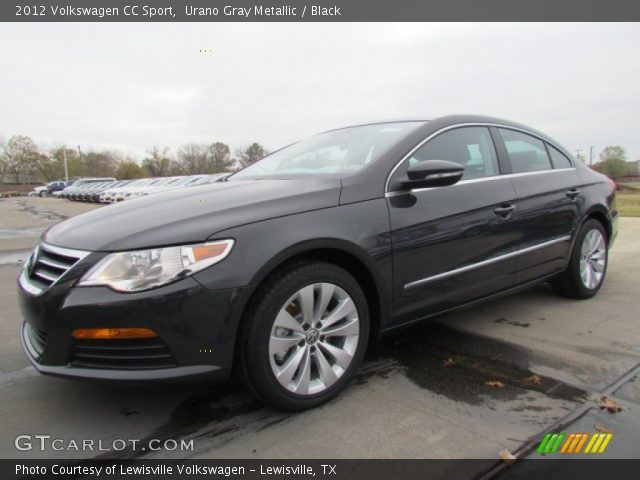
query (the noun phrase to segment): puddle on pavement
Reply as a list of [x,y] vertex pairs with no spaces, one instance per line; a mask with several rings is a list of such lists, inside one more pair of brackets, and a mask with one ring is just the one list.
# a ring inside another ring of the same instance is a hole
[[[194,439],[196,444],[202,446],[194,453],[226,444],[244,435],[265,430],[287,420],[292,414],[271,409],[253,398],[237,387],[212,387],[200,391],[180,402],[170,415],[167,423],[155,429],[147,436],[140,441],[140,446],[148,447],[150,441],[185,438]],[[118,452],[110,452],[95,458],[102,461],[106,464],[115,459],[124,460],[145,456],[144,452],[128,449]],[[148,453],[150,448],[144,448]]]
[[[406,330],[375,342],[370,348],[364,363],[354,380],[356,385],[395,375],[403,374],[419,387],[459,402],[477,406],[488,399],[508,401],[531,392],[538,392],[547,396],[576,402],[583,401],[586,392],[545,376],[536,375],[528,369],[530,362],[530,352],[524,348],[505,342],[460,331],[439,323],[434,322]],[[197,438],[198,451],[209,450],[226,444],[245,435],[262,431],[287,421],[296,414],[280,412],[265,406],[235,386],[203,389],[185,399],[174,409],[166,423],[153,431],[140,444],[155,439]],[[119,460],[145,456],[144,452],[125,451],[118,453]],[[545,411],[545,406],[524,406],[519,407],[532,413]],[[100,458],[107,462],[114,459],[113,452]],[[496,389],[486,382],[499,382],[502,386]]]
[[371,347],[367,356],[368,360],[388,359],[397,362],[406,376],[418,386],[456,401],[476,405],[481,404],[486,397],[502,400],[511,400],[528,391],[540,392],[550,397],[573,401],[583,401],[587,394],[584,390],[569,386],[552,378],[535,374],[530,370],[531,354],[527,349],[504,341],[460,331],[437,322],[432,322],[381,340]]

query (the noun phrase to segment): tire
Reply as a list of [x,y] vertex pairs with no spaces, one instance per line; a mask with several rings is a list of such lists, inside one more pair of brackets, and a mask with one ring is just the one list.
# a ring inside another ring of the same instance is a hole
[[285,411],[301,411],[321,405],[339,394],[353,377],[364,356],[369,335],[369,313],[365,295],[360,285],[348,272],[334,264],[318,261],[293,264],[274,275],[260,288],[244,319],[239,338],[238,356],[240,381],[247,390],[269,405]]
[[41,191],[40,193],[39,191],[39,195],[42,199],[43,198],[47,196],[47,192],[45,191]]
[[567,268],[562,274],[551,282],[555,292],[562,296],[578,299],[587,299],[593,297],[600,289],[605,279],[608,262],[608,240],[606,230],[600,222],[594,219],[590,219],[585,222],[578,232]]

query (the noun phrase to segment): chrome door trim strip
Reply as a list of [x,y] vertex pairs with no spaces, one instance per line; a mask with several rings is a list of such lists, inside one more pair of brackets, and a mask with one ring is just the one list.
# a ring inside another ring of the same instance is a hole
[[421,285],[443,279],[479,268],[527,253],[563,242],[571,240],[571,235],[560,237],[518,250],[469,265],[428,277],[424,278],[408,283],[404,287],[405,290]]
[[575,171],[575,168],[561,168],[563,169],[542,170],[538,171],[517,173],[490,176],[464,180],[462,180],[452,185],[445,187],[429,187],[406,190],[394,191],[385,193],[385,197],[392,197],[404,194],[413,193],[417,193],[429,190],[454,187],[461,185],[485,182],[511,178],[515,178],[527,176],[553,173],[558,172]]
[[[395,165],[387,177],[385,184],[385,196],[388,192],[390,179],[401,164],[423,145],[436,136],[449,130],[461,127],[480,126],[502,128],[509,129],[522,132],[532,136],[542,141],[550,144],[561,152],[564,150],[556,144],[544,138],[542,138],[537,134],[522,128],[502,124],[479,122],[471,122],[469,123],[463,123],[447,126],[435,132],[424,139],[412,149],[399,161]],[[568,158],[572,165],[571,169],[575,169],[575,163],[573,158]],[[554,171],[553,169],[542,171],[540,172]],[[538,172],[525,172],[525,174],[536,173]],[[559,170],[569,170],[567,169],[556,169]]]

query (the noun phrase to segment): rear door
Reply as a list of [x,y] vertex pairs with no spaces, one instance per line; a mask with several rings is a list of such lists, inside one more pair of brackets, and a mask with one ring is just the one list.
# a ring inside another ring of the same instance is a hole
[[536,136],[516,130],[505,128],[497,128],[510,161],[513,173],[512,180],[518,199],[517,225],[518,239],[518,271],[516,283],[521,284],[564,269],[571,245],[571,236],[578,220],[579,204],[581,200],[580,179],[570,159],[556,148]]
[[[512,251],[517,232],[515,228],[515,220],[517,212],[516,193],[510,178],[501,176],[494,144],[489,128],[484,126],[470,126],[451,129],[437,135],[415,151],[398,167],[389,180],[387,199],[390,216],[393,253],[394,315],[393,325],[417,319],[510,287],[515,281],[516,259],[506,254]],[[402,191],[399,187],[410,164],[431,159],[456,161],[466,167],[461,182],[451,186]]]

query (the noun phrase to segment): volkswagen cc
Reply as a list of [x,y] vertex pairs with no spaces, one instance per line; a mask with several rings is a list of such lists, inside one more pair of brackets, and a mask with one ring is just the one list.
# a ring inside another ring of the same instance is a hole
[[428,121],[403,121],[362,125],[328,131],[290,145],[216,183],[172,191],[89,212],[57,224],[44,233],[18,279],[23,324],[21,334],[24,351],[39,372],[66,377],[119,380],[203,379],[222,382],[233,375],[261,400],[287,411],[315,407],[341,392],[355,373],[372,338],[399,328],[547,281],[563,296],[586,300],[597,293],[605,278],[609,249],[617,232],[614,185],[606,177],[589,169],[549,136],[518,123],[483,116],[455,115]]

